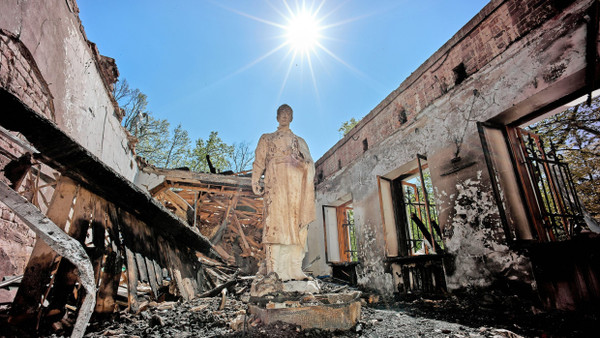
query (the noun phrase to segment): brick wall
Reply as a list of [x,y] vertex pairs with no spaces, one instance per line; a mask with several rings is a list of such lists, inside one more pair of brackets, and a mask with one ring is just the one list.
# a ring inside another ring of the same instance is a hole
[[27,105],[50,120],[54,120],[54,108],[52,96],[47,84],[43,78],[35,62],[33,57],[25,46],[12,33],[0,28],[0,86],[16,96]]
[[[14,95],[30,107],[50,120],[54,120],[54,109],[53,100],[47,84],[43,78],[32,56],[28,50],[15,36],[6,30],[0,29],[0,87]],[[26,265],[33,248],[36,236],[34,232],[18,218],[0,201],[0,280],[6,276],[13,276],[23,274]],[[0,135],[0,168],[4,168],[7,163],[23,155],[23,150],[8,138]],[[15,291],[2,289],[0,293],[0,302],[11,301]],[[1,172],[0,171],[0,180],[10,184]],[[8,115],[13,112],[1,112]]]
[[[321,180],[335,173],[355,160],[363,153],[364,142],[366,138],[369,148],[390,137],[395,132],[418,127],[414,122],[421,111],[460,83],[456,83],[461,66],[467,77],[476,72],[502,53],[513,43],[525,37],[527,33],[558,13],[574,1],[517,0],[507,1],[496,0],[491,2],[410,76],[394,91],[376,107],[349,133],[316,162],[317,178]],[[451,112],[439,112],[442,114]]]
[[[22,275],[33,248],[35,241],[35,233],[18,218],[14,215],[10,209],[0,202],[0,280],[5,277],[10,276]],[[4,168],[5,165],[13,159],[18,158],[22,153],[21,149],[6,138],[0,135],[0,168]],[[0,303],[5,302],[12,301],[16,290],[12,290],[0,289]],[[8,184],[8,181],[0,171],[0,180]]]

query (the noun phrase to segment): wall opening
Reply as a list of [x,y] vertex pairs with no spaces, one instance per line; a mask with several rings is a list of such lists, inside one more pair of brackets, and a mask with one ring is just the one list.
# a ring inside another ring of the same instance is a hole
[[[539,242],[551,242],[568,240],[583,230],[589,230],[597,225],[600,215],[600,97],[596,95],[589,106],[585,101],[585,96],[545,113],[535,119],[521,119],[518,124],[502,125],[480,125],[480,133],[487,158],[497,189],[501,188],[507,209],[503,210],[507,236],[513,241],[533,240]],[[514,206],[521,203],[524,207]],[[511,164],[509,169],[506,163]]]
[[348,200],[350,201],[333,203],[333,205],[324,205],[323,208],[325,233],[326,251],[327,262],[332,268],[332,277],[349,283],[355,285],[357,280],[355,266],[359,262],[358,255],[357,235],[352,200]]
[[[393,179],[383,178],[389,182],[389,191],[383,192],[389,196],[382,196],[381,200],[386,200],[388,205],[383,208],[393,209],[393,217],[389,216],[384,221],[388,230],[391,226],[386,224],[392,222],[395,229],[398,251],[398,256],[411,256],[443,253],[444,246],[441,235],[433,191],[433,187],[426,157],[418,154],[415,167],[408,170]],[[390,241],[395,238],[385,238]]]
[[435,200],[433,192],[433,186],[426,157],[418,154],[416,160],[384,176],[379,177],[379,189],[386,245],[386,254],[397,290],[400,294],[417,293],[438,293],[445,292],[445,276],[442,261],[445,254],[444,245],[439,227]]
[[459,85],[461,83],[468,77],[464,63],[460,63],[460,64],[453,69],[453,70],[455,77],[455,85]]
[[549,308],[569,310],[597,303],[600,297],[596,290],[600,290],[600,284],[595,276],[600,273],[598,266],[600,229],[598,225],[600,198],[600,99],[596,90],[592,96],[591,104],[586,104],[586,96],[561,105],[567,98],[559,98],[550,104],[546,111],[536,111],[510,124],[478,123],[480,136],[494,191],[508,241],[517,247],[526,247],[542,302]]

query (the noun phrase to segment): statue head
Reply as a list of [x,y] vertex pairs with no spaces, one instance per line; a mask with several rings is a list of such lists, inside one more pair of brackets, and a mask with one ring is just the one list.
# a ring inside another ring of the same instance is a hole
[[277,110],[277,120],[281,126],[289,126],[290,123],[293,119],[293,112],[292,108],[288,105],[286,104],[282,104]]

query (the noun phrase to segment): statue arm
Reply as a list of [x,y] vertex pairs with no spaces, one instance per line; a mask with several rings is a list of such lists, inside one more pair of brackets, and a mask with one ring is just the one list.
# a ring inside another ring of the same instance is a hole
[[263,174],[265,170],[266,165],[266,161],[267,143],[265,139],[265,134],[260,139],[257,146],[255,153],[255,159],[253,164],[252,177],[252,186],[253,192],[257,195],[263,195],[264,189],[260,184],[260,179]]
[[303,157],[305,162],[308,164],[314,165],[314,162],[310,154],[310,152],[307,144],[303,138],[298,137],[299,149]]

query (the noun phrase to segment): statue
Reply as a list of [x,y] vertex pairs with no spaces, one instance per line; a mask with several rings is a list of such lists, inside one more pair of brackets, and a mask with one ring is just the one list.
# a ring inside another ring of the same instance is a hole
[[[255,318],[268,325],[280,321],[301,326],[303,328],[336,329],[349,329],[355,325],[360,317],[360,292],[328,294],[322,294],[318,281],[308,279],[302,270],[302,262],[304,257],[309,224],[315,219],[314,182],[314,164],[305,141],[290,131],[289,125],[293,117],[293,112],[290,106],[284,104],[277,109],[278,130],[274,132],[262,135],[256,149],[252,175],[252,188],[255,194],[264,196],[263,243],[266,255],[265,260],[251,285],[249,297],[249,311]],[[264,173],[264,189],[260,182],[260,178]]]
[[[253,165],[252,178],[252,188],[255,194],[264,196],[264,212],[263,243],[266,255],[264,270],[264,276],[275,272],[281,281],[308,279],[302,270],[302,263],[305,253],[308,226],[315,218],[314,189],[314,164],[305,141],[290,130],[289,125],[293,118],[293,111],[289,105],[285,104],[279,107],[277,111],[277,120],[279,124],[277,131],[262,135],[257,146]],[[260,178],[264,173],[264,189],[259,183]]]

